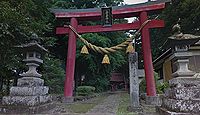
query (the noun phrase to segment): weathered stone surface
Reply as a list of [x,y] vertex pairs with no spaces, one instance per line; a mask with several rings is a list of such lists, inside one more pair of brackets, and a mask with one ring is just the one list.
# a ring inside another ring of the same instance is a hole
[[169,79],[169,83],[170,87],[190,87],[195,86],[196,87],[200,87],[200,78],[190,77],[176,77],[178,78],[174,78],[170,80]]
[[131,107],[139,108],[140,107],[139,98],[139,85],[138,70],[138,56],[137,52],[133,52],[135,53],[130,53],[129,56],[129,73],[130,89],[130,97]]
[[191,78],[194,74],[195,76],[195,72],[191,71],[186,71],[184,72],[178,71],[174,73],[173,72],[172,77],[180,77],[178,76],[182,77],[186,77],[191,76]]
[[24,77],[19,79],[18,78],[17,86],[20,87],[28,87],[39,86],[43,86],[44,84],[44,80],[40,78],[32,77]]
[[[161,107],[157,107],[156,110],[156,111],[160,113],[160,115],[190,115],[192,114],[191,113],[187,113],[177,112],[169,111],[166,109]],[[199,115],[200,114],[194,114],[194,113],[191,115]]]
[[4,96],[2,100],[2,104],[5,105],[14,105],[18,106],[16,105],[23,106],[34,106],[42,104],[49,102],[53,101],[52,100],[51,96],[49,95],[46,95],[42,96]]
[[63,97],[62,102],[63,103],[73,103],[74,101],[74,97]]
[[167,90],[166,89],[165,96],[165,97],[175,99],[182,99],[186,100],[193,99],[197,100],[195,99],[200,99],[200,88],[190,87],[191,88],[187,88],[183,87],[185,88],[174,88]]
[[158,111],[161,113],[159,114],[168,115],[188,115],[192,114],[194,115],[199,114],[200,110],[200,78],[190,77],[177,77],[179,78],[174,78],[169,81],[170,87],[169,89],[165,91],[165,94],[162,100],[162,104],[160,109]]
[[159,97],[161,96],[146,96],[145,101],[146,104],[149,105],[153,105],[160,106],[162,102],[161,98]]
[[177,71],[172,74],[172,77],[175,77],[173,78],[178,77],[191,77],[196,74],[194,73],[196,72],[191,71],[188,69],[189,59],[183,59],[188,57],[179,57],[178,61],[177,59],[175,63],[178,69],[177,70]]
[[164,98],[163,100],[162,107],[167,108],[165,109],[170,110],[175,112],[179,112],[194,113],[199,113],[200,111],[200,100],[182,100],[174,99]]
[[48,104],[44,104],[35,106],[12,106],[8,105],[10,106],[4,105],[0,105],[0,113],[5,114],[10,114],[14,115],[19,114],[19,115],[21,114],[25,115],[26,113],[26,115],[33,114],[40,114],[41,112],[49,110],[54,108],[55,106],[55,104],[53,103],[46,103]]
[[49,87],[45,86],[39,86],[35,87],[11,87],[10,92],[10,96],[33,96],[40,95],[44,95],[48,94]]

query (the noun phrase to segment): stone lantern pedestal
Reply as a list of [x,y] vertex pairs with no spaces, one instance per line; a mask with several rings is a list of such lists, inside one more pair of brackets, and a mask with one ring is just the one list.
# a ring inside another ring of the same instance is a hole
[[22,74],[19,75],[23,77],[18,79],[17,86],[14,86],[10,88],[10,92],[9,96],[4,96],[2,100],[2,106],[0,107],[0,111],[1,113],[18,114],[30,114],[39,113],[44,110],[49,109],[53,107],[52,101],[52,97],[48,94],[49,88],[50,87],[44,86],[44,80],[40,78],[42,75],[38,73],[36,69],[43,61],[41,58],[41,54],[47,51],[47,50],[38,44],[37,39],[37,35],[33,34],[31,43],[25,44],[17,47],[22,49],[24,52],[26,59],[23,60],[29,68],[30,69],[26,72]]

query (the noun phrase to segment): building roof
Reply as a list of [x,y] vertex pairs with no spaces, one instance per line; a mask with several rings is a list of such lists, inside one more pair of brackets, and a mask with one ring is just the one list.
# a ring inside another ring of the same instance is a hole
[[159,56],[153,61],[154,69],[159,69],[161,64],[165,61],[165,59],[169,57],[171,54],[172,56],[172,49],[170,48],[167,50],[166,50]]

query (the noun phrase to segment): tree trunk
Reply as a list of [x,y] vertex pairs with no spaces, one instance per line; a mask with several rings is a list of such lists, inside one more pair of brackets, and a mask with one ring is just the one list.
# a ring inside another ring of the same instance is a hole
[[7,79],[6,90],[7,96],[9,94],[10,86],[10,81],[11,80]]
[[4,77],[0,76],[0,93],[2,91],[3,85],[3,78]]

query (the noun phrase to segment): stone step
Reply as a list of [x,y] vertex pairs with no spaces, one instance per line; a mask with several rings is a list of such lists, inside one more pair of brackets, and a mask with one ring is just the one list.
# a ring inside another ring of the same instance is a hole
[[199,113],[200,111],[200,100],[180,100],[167,98],[163,98],[163,100],[162,107],[172,111],[173,111],[177,112],[175,111],[190,113]]

